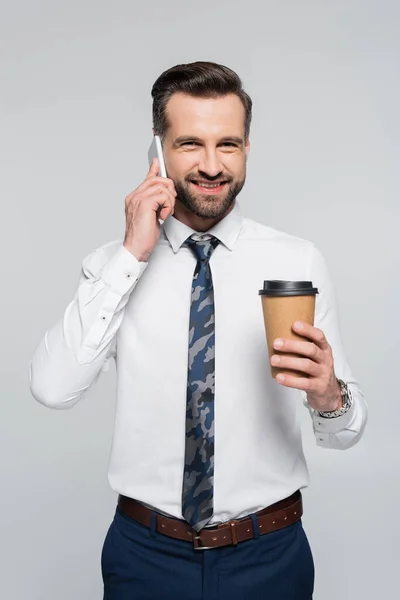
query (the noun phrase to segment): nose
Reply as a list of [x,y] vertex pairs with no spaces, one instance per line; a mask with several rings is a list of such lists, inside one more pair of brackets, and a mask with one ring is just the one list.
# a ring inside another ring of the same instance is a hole
[[200,158],[198,167],[200,171],[212,177],[219,175],[223,169],[219,158],[216,149],[208,149],[204,148]]

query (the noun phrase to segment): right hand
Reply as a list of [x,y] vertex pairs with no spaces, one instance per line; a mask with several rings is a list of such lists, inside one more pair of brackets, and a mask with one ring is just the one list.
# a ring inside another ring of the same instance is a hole
[[147,261],[159,238],[161,227],[159,219],[164,220],[174,212],[176,193],[173,180],[157,176],[159,169],[158,159],[154,158],[145,180],[141,185],[125,198],[126,231],[123,245],[140,261]]

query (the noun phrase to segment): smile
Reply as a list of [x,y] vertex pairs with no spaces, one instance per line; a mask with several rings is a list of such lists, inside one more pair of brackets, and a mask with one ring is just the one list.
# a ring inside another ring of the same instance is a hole
[[195,186],[194,187],[203,192],[209,193],[213,192],[213,193],[222,191],[223,187],[225,186],[227,182],[217,182],[211,183],[191,181],[191,184]]

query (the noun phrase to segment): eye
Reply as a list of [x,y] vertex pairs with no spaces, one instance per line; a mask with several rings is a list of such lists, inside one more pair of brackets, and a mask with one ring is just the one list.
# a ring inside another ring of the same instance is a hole
[[197,142],[193,141],[187,141],[189,142],[185,142],[181,145],[184,146],[193,146],[198,145]]

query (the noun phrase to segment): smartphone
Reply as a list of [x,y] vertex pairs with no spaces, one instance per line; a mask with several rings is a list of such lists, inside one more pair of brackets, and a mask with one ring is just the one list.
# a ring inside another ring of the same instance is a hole
[[150,166],[154,158],[158,158],[159,166],[159,171],[158,175],[166,178],[167,176],[164,158],[163,155],[161,139],[158,135],[155,135],[149,149],[148,154],[149,166]]

